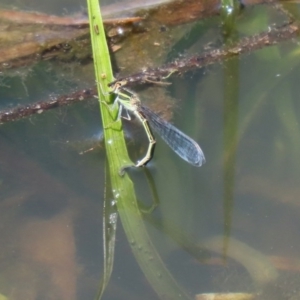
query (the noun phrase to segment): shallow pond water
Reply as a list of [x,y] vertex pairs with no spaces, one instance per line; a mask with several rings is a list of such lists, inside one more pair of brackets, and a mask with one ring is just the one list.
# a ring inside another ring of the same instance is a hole
[[[179,76],[167,79],[171,84],[136,90],[147,105],[165,114],[165,119],[173,115],[172,123],[199,143],[206,157],[206,164],[199,168],[191,166],[181,160],[156,134],[157,144],[153,160],[145,168],[129,170],[143,212],[155,202],[155,211],[142,214],[153,243],[166,266],[191,297],[203,293],[248,293],[259,299],[296,299],[300,296],[299,281],[300,268],[299,247],[300,182],[299,69],[298,40],[295,39]],[[92,100],[56,109],[18,121],[4,124],[0,128],[0,182],[1,206],[0,238],[2,246],[0,253],[0,293],[11,299],[60,299],[69,300],[94,298],[98,290],[103,267],[102,217],[105,185],[109,184],[105,175],[105,151],[102,139],[103,133],[97,100]],[[1,109],[48,99],[57,94],[67,94],[94,84],[92,67],[75,63],[46,61],[13,73],[2,73],[0,87]],[[103,299],[158,299],[140,270],[130,248],[136,241],[128,241],[119,221],[113,274]],[[172,51],[180,58],[223,45],[219,19],[215,18],[192,25],[203,31],[195,40],[195,27],[185,27],[181,33],[168,32],[180,40]],[[281,21],[282,16],[272,8],[262,6],[245,10],[237,22],[238,34],[242,36],[268,29],[268,22]],[[147,148],[145,133],[138,122],[123,120],[128,148],[133,162],[143,156]],[[124,61],[122,50],[115,54],[117,60]]]

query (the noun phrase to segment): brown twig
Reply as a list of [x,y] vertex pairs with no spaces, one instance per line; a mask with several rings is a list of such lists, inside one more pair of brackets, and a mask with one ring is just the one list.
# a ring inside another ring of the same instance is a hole
[[219,49],[213,50],[203,54],[198,55],[194,55],[188,58],[177,60],[164,66],[157,68],[150,68],[138,73],[121,78],[116,79],[127,81],[127,85],[132,85],[143,84],[151,82],[160,82],[168,77],[172,74],[182,74],[189,71],[201,68],[222,61],[231,57],[255,51],[267,46],[271,46],[295,37],[299,34],[299,26],[294,22],[293,24],[288,24],[278,28],[271,28],[267,31],[250,37],[246,37],[237,44],[229,48]]
[[[283,41],[296,37],[299,32],[299,27],[295,24],[289,24],[278,28],[273,28],[266,32],[250,37],[245,38],[236,45],[230,48],[213,50],[209,52],[199,55],[195,55],[189,58],[175,61],[165,66],[153,69],[146,69],[145,71],[122,78],[129,85],[133,85],[149,83],[160,82],[173,73],[182,74],[188,71],[198,69],[234,56],[254,51],[262,48],[266,46],[271,46]],[[48,101],[41,101],[33,104],[15,108],[4,111],[0,111],[0,123],[3,123],[17,120],[35,114],[44,112],[46,110],[78,102],[94,96],[96,92],[92,89],[86,89],[88,90],[78,91],[70,95],[64,95]]]
[[63,95],[46,101],[42,101],[31,104],[25,106],[21,106],[17,107],[7,110],[0,111],[0,124],[8,122],[14,121],[37,114],[40,114],[47,110],[67,105],[79,102],[84,100],[89,99],[95,95],[95,90],[91,89],[84,89],[86,90],[77,91],[71,94],[67,95]]
[[[45,14],[38,12],[26,12],[10,10],[0,9],[0,19],[15,23],[23,24],[39,24],[50,25],[73,26],[88,26],[89,22],[87,16],[63,16],[63,17],[52,15]],[[122,25],[137,22],[143,19],[142,17],[122,17],[118,18],[107,18],[103,21],[105,25]]]

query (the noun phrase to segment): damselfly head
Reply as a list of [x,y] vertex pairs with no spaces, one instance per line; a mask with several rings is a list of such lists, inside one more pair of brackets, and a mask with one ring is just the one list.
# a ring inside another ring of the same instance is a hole
[[112,88],[112,90],[114,93],[118,93],[118,92],[121,88],[127,84],[127,80],[121,79],[122,80],[117,80],[108,84],[108,86]]

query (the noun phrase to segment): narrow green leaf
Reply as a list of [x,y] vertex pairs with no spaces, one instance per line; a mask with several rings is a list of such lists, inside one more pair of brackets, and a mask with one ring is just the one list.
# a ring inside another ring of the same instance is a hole
[[[152,243],[139,210],[133,184],[126,172],[122,178],[119,174],[120,169],[125,165],[132,164],[127,152],[126,146],[120,120],[114,120],[113,116],[117,115],[117,107],[109,109],[107,103],[111,103],[112,97],[109,93],[107,84],[113,80],[113,76],[111,66],[108,49],[105,38],[105,34],[99,6],[98,0],[87,0],[92,44],[96,79],[101,110],[104,132],[105,144],[109,169],[109,173],[112,189],[112,193],[117,206],[121,221],[134,254],[141,268],[151,285],[160,297],[164,299],[181,299],[186,300],[191,299],[180,287],[166,268]],[[101,298],[103,291],[99,293],[97,300]],[[106,274],[106,283],[111,274]],[[107,270],[112,269],[112,266],[107,265]],[[113,259],[107,258],[111,262],[107,264],[112,264]],[[116,125],[121,129],[116,131]],[[114,126],[110,125],[114,122]]]

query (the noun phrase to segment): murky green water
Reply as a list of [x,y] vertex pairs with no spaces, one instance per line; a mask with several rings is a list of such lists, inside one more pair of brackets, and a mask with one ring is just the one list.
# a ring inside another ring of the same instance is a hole
[[[154,87],[139,91],[142,100],[161,112],[174,114],[172,122],[201,145],[206,158],[206,164],[200,168],[190,166],[176,156],[158,136],[154,158],[147,167],[148,172],[142,169],[129,171],[142,206],[152,206],[153,199],[158,203],[153,213],[143,215],[152,241],[171,273],[193,298],[195,294],[240,292],[255,294],[258,299],[296,299],[300,298],[299,281],[300,268],[299,247],[300,182],[299,69],[298,40],[293,40],[177,77],[170,77],[171,85]],[[94,298],[98,288],[103,266],[102,233],[102,220],[105,180],[105,150],[101,141],[102,131],[97,102],[93,100],[57,109],[19,121],[0,125],[0,240],[2,245],[0,253],[0,293],[11,299],[60,299],[69,300]],[[90,65],[67,62],[47,61],[13,72],[2,72],[0,87],[1,109],[48,99],[53,95],[64,94],[94,85],[93,71]],[[103,299],[157,299],[138,266],[119,222],[113,276]],[[190,34],[194,28],[183,28],[180,33],[169,30],[168,40],[181,40],[172,51],[179,55],[188,56],[223,44],[219,19],[202,21],[199,28],[207,27],[196,39]],[[273,9],[262,6],[255,8],[246,8],[237,21],[238,32],[241,36],[265,31],[272,22],[281,22],[283,17]],[[130,155],[135,162],[146,152],[147,144],[142,127],[134,122],[124,121]],[[117,62],[125,62],[122,50],[116,53]],[[183,44],[190,45],[182,51]]]

